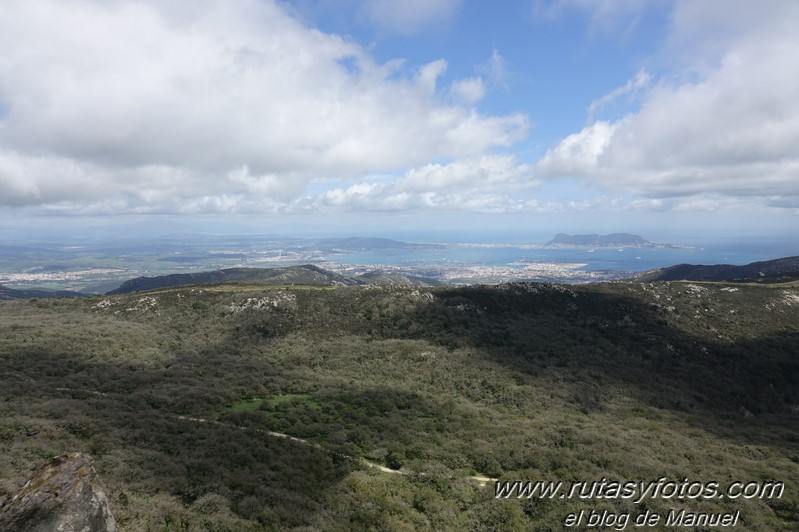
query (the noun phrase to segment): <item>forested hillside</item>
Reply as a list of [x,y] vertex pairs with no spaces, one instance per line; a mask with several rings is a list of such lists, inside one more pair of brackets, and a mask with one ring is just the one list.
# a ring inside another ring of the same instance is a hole
[[[0,301],[0,500],[10,495],[45,458],[68,451],[89,452],[105,484],[117,522],[123,530],[561,530],[567,513],[595,509],[623,512],[684,508],[699,512],[739,512],[741,530],[797,530],[799,518],[799,287],[672,282],[646,284],[620,283],[574,286],[531,284],[461,287],[356,286],[352,287],[223,285],[169,288],[134,294],[80,298]],[[648,481],[664,477],[677,480],[786,482],[782,498],[673,501],[649,498],[636,505],[631,500],[494,498],[494,484],[477,476],[514,480],[597,481],[601,479]]]

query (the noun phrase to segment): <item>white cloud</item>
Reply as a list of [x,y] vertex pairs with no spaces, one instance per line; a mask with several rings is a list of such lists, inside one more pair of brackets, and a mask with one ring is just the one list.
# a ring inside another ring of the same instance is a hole
[[[529,124],[525,115],[485,116],[468,105],[454,105],[447,91],[440,95],[435,83],[447,64],[442,59],[421,67],[415,77],[400,76],[397,62],[378,64],[355,42],[303,26],[270,0],[202,0],[191,4],[158,1],[38,0],[34,2],[4,2],[0,8],[0,108],[0,176],[0,205],[69,205],[143,210],[200,209],[233,211],[292,202],[313,178],[350,179],[376,173],[392,173],[440,159],[477,157],[493,148],[509,146],[525,136]],[[443,13],[458,2],[435,3]]]
[[532,179],[532,165],[520,163],[511,155],[493,155],[443,164],[430,164],[410,170],[396,182],[363,182],[344,188],[338,188],[325,192],[316,198],[306,198],[305,203],[311,203],[318,210],[337,209],[397,211],[402,210],[422,210],[431,209],[466,210],[484,212],[508,212],[520,210],[524,203],[513,196],[518,192],[534,188],[538,183]]
[[[799,21],[799,4],[775,2],[773,6],[781,9],[763,9],[759,16],[743,33],[729,33],[723,53],[715,64],[699,66],[693,61],[685,64],[686,75],[674,81],[661,80],[646,93],[640,110],[615,121],[597,122],[564,139],[536,164],[537,176],[544,178],[567,176],[584,178],[603,185],[655,197],[676,197],[710,192],[730,196],[799,196],[799,69],[795,68],[799,50],[799,36],[794,29]],[[698,3],[687,1],[679,4],[672,33],[686,39],[699,29],[680,27],[687,19],[679,14],[682,9],[692,9]],[[735,11],[725,3],[714,3],[717,9]]]
[[605,34],[624,35],[635,29],[641,16],[646,10],[651,9],[668,2],[668,0],[533,0],[532,4],[534,17],[540,19],[556,19],[570,12],[575,11],[586,13],[589,17],[588,26],[589,32],[593,34]]
[[232,191],[240,191],[252,196],[271,198],[279,200],[289,200],[304,191],[305,182],[302,178],[288,179],[273,174],[259,175],[253,175],[247,165],[243,165],[227,174],[227,181],[226,188]]
[[467,105],[473,105],[482,100],[486,93],[486,88],[482,78],[477,77],[456,80],[450,87],[450,95],[458,102]]
[[795,0],[770,0],[764,3],[751,2],[747,0],[706,0],[700,2],[681,0],[675,4],[671,17],[672,22],[665,47],[668,54],[699,70],[713,67],[716,62],[727,53],[732,45],[746,39],[768,39],[773,37],[772,31],[787,32],[794,23],[796,4]]
[[496,155],[494,156],[484,156],[478,159],[457,161],[446,165],[438,164],[430,164],[408,171],[403,178],[397,182],[397,189],[404,191],[415,191],[456,190],[461,192],[466,191],[485,191],[509,193],[516,189],[529,187],[534,183],[531,176],[532,172],[531,165],[518,163],[514,157],[509,155]]
[[599,121],[594,123],[577,133],[570,135],[564,139],[554,148],[549,150],[546,154],[536,165],[537,174],[544,177],[556,176],[584,176],[596,173],[600,159],[612,137],[616,126],[606,121]]
[[493,48],[491,56],[485,63],[477,68],[478,72],[482,74],[489,80],[492,85],[506,89],[508,89],[508,85],[509,71],[507,62],[501,54]]
[[627,95],[634,95],[648,85],[652,78],[650,73],[644,70],[640,70],[633,79],[631,79],[624,85],[613,90],[599,98],[591,102],[588,109],[588,114],[590,120],[596,113],[604,108],[620,97]]
[[68,158],[26,155],[16,151],[0,149],[0,183],[2,183],[2,203],[6,205],[17,206],[66,200],[77,200],[83,197],[102,194],[102,183],[99,179],[101,172],[97,167],[88,167]]
[[446,71],[447,63],[445,59],[438,59],[427,64],[421,67],[417,74],[416,81],[418,86],[431,95],[434,95],[436,91],[436,86],[438,78]]
[[363,5],[362,10],[370,20],[383,30],[400,35],[412,35],[424,30],[437,27],[448,22],[457,12],[462,0],[366,0]]

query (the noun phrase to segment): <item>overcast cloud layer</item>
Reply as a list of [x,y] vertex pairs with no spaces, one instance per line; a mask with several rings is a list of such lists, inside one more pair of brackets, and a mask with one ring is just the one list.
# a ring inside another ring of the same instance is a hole
[[[608,94],[598,94],[586,111],[586,126],[553,146],[534,165],[513,152],[529,137],[536,118],[523,112],[499,115],[481,111],[481,104],[491,90],[509,91],[508,66],[499,50],[488,49],[472,75],[442,83],[448,64],[446,56],[415,65],[401,60],[378,63],[366,45],[308,27],[271,0],[141,0],[0,0],[0,207],[83,213],[154,212],[256,212],[457,210],[495,212],[601,209],[709,209],[746,200],[779,208],[799,208],[799,5],[794,1],[742,2],[681,0],[673,3],[672,22],[656,63],[668,65],[668,75],[642,68]],[[362,3],[354,14],[393,34],[409,36],[447,24],[463,6],[460,0],[413,1],[375,0]],[[646,3],[575,0],[531,1],[532,12],[541,19],[556,19],[572,9],[589,14],[589,34],[616,30],[633,22]],[[595,199],[555,203],[537,193],[565,178],[600,191]],[[596,121],[594,116],[616,100],[637,101],[635,109],[619,117]],[[309,194],[312,183],[329,183],[325,191]]]

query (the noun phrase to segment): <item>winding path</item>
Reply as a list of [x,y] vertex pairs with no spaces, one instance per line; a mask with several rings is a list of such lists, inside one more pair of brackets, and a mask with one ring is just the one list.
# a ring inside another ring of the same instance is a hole
[[[356,462],[368,468],[376,469],[389,474],[410,475],[414,473],[406,470],[396,470],[368,460],[333,451],[315,442],[282,433],[250,427],[241,426],[209,419],[173,414],[172,417],[183,421],[224,426],[242,430],[251,430],[271,437],[284,439],[331,453],[351,461]],[[100,396],[108,396],[109,394],[103,392],[63,387],[56,387],[57,391],[77,392]],[[497,478],[482,476],[467,476],[468,479],[477,482],[481,487],[485,487],[489,482],[498,482]],[[26,377],[20,374],[15,376],[22,379]],[[37,381],[29,377],[25,379],[35,382]],[[417,474],[425,477],[426,473],[418,473]]]
[[[214,420],[180,415],[176,415],[176,419],[198,423],[219,425],[233,428],[241,430],[250,430],[273,437],[286,439],[300,444],[323,450],[352,461],[357,462],[369,468],[373,468],[385,473],[404,475],[408,475],[412,473],[405,470],[395,470],[368,460],[332,451],[315,442],[282,433],[255,428],[231,424]],[[468,476],[467,478],[476,482],[482,487],[486,486],[490,482],[495,482],[499,479],[483,476]],[[420,475],[425,476],[425,473],[419,473]]]

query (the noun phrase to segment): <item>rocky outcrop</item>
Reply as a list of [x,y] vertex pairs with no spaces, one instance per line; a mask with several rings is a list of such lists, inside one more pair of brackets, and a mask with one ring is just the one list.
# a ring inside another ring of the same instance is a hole
[[0,531],[49,532],[56,531],[71,532],[116,532],[118,528],[109,508],[107,496],[101,487],[97,474],[88,455],[77,453],[68,453],[51,459],[34,474],[15,495],[4,504],[0,513]]

